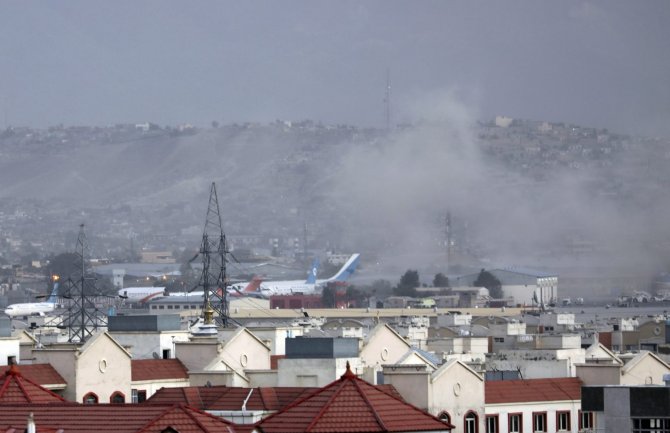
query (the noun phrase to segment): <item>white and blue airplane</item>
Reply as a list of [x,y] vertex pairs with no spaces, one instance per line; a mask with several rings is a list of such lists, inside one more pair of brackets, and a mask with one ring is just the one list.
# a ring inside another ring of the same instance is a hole
[[54,282],[52,292],[45,302],[25,303],[10,304],[4,311],[5,314],[10,317],[33,316],[38,315],[43,316],[54,311],[56,307],[57,296],[59,283],[58,282],[58,276],[54,275],[52,278]]
[[260,291],[265,297],[273,295],[283,295],[296,293],[309,294],[320,293],[321,289],[329,283],[337,282],[344,283],[354,272],[360,260],[360,254],[357,253],[352,255],[336,274],[327,279],[316,279],[319,263],[318,258],[316,258],[309,273],[306,281],[299,280],[289,281],[263,281],[260,286]]

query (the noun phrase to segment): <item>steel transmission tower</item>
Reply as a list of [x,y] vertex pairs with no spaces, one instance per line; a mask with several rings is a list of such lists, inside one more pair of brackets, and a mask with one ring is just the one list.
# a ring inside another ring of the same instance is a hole
[[[199,286],[203,287],[204,297],[203,311],[213,310],[215,317],[216,324],[223,327],[230,326],[229,309],[227,295],[227,274],[226,267],[227,257],[229,253],[225,235],[223,231],[221,217],[215,184],[213,181],[210,191],[209,203],[206,218],[200,250],[199,252],[202,258],[203,268]],[[205,323],[212,321],[211,315],[205,314]]]
[[68,280],[68,289],[66,297],[69,299],[67,315],[63,321],[63,326],[67,327],[69,336],[68,341],[83,343],[99,328],[106,326],[106,315],[99,310],[92,298],[95,294],[95,277],[87,275],[87,257],[89,253],[87,239],[84,230],[84,224],[81,223],[75,252],[76,256],[76,269]]

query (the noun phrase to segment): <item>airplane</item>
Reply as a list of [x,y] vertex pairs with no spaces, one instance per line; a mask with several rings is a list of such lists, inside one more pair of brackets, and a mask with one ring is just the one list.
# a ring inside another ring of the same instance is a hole
[[[254,276],[250,282],[246,284],[240,283],[229,285],[227,289],[227,295],[234,297],[255,297],[260,298],[262,296],[259,290],[262,280],[260,277]],[[204,291],[193,291],[191,292],[176,292],[168,293],[167,296],[173,297],[184,296],[195,297],[204,296]],[[148,296],[149,299],[154,296]],[[161,296],[160,294],[155,296]]]
[[327,279],[316,280],[316,275],[318,267],[318,259],[313,263],[311,271],[306,281],[297,280],[293,281],[273,281],[263,282],[260,287],[261,293],[266,297],[273,295],[280,295],[296,293],[307,294],[312,294],[317,293],[326,285],[330,283],[345,283],[354,272],[360,260],[360,254],[356,253],[351,256],[335,275]]
[[118,295],[126,299],[130,302],[142,302],[143,300],[150,299],[157,296],[162,296],[165,291],[165,287],[150,287],[131,287],[123,288],[118,290]]
[[58,284],[59,276],[55,274],[52,278],[53,282],[54,282],[52,292],[45,302],[10,304],[4,311],[5,314],[10,317],[27,316],[32,316],[36,315],[43,316],[47,313],[51,313],[55,310],[59,283]]

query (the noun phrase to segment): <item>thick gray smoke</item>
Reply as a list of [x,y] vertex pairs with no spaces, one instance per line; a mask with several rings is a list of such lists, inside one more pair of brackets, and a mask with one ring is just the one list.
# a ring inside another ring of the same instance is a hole
[[[518,265],[554,269],[564,266],[599,266],[624,272],[651,272],[667,260],[668,232],[664,218],[670,209],[667,191],[651,191],[653,183],[649,175],[630,162],[630,151],[598,171],[549,165],[539,180],[530,178],[484,154],[478,140],[474,113],[449,95],[443,95],[440,100],[432,99],[415,112],[419,121],[415,127],[397,131],[370,146],[352,148],[344,155],[335,190],[341,197],[342,208],[348,209],[346,216],[352,240],[388,255],[400,257],[410,267],[421,267],[421,262],[407,263],[408,256],[418,260],[429,256],[434,263],[444,263],[444,216],[449,210],[454,220],[465,222],[468,228],[468,252],[490,266]],[[608,186],[629,181],[628,194],[604,194]],[[635,149],[635,153],[644,153],[645,149]]]

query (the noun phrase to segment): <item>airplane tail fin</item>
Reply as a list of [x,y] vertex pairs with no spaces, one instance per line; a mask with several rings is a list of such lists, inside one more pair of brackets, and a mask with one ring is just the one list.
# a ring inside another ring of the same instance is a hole
[[244,292],[257,292],[260,290],[260,286],[263,280],[262,278],[258,276],[254,276],[247,286],[241,291]]
[[359,263],[360,258],[360,254],[357,253],[352,255],[349,259],[335,275],[327,280],[329,282],[342,282],[347,281],[350,276],[355,272],[355,270]]
[[316,257],[314,259],[307,278],[306,283],[307,284],[315,284],[316,282],[317,274],[320,263],[319,259],[320,258]]

